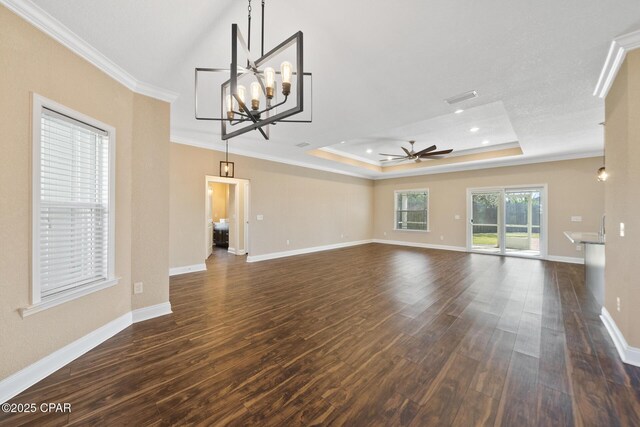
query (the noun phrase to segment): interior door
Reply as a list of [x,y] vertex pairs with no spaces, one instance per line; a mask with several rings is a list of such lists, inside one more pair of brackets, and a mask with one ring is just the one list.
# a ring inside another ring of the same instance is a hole
[[471,208],[470,229],[470,250],[475,251],[489,253],[502,253],[503,244],[502,217],[503,191],[472,191],[470,199]]

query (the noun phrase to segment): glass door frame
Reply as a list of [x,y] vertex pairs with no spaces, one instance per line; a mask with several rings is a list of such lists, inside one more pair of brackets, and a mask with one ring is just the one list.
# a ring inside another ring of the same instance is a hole
[[[501,186],[491,187],[479,187],[467,188],[467,231],[466,229],[467,251],[469,252],[493,255],[523,257],[535,259],[547,259],[548,251],[548,184],[535,184],[533,185]],[[540,225],[540,254],[536,256],[524,253],[512,252],[507,252],[505,242],[506,244],[506,200],[505,193],[514,191],[540,191],[540,196],[542,205]],[[498,225],[499,251],[494,252],[479,250],[473,248],[473,212],[472,197],[474,193],[500,193],[500,200],[498,208]]]

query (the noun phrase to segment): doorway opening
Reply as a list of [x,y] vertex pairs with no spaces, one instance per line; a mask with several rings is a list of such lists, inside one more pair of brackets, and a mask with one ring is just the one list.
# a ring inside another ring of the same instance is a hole
[[215,252],[225,251],[231,254],[240,256],[249,254],[250,248],[249,216],[250,204],[249,194],[250,184],[249,180],[209,176],[205,177],[205,216],[204,226],[205,234],[205,259],[207,259]]
[[546,257],[547,245],[547,229],[546,225],[547,215],[547,189],[545,184],[535,186],[468,189],[468,218],[467,249],[472,252],[530,257]]

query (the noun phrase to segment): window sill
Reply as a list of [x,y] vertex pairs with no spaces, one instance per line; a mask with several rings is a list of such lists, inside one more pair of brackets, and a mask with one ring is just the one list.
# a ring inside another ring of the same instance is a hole
[[421,230],[403,229],[395,229],[392,231],[403,232],[413,232],[424,233],[428,233],[432,231],[429,229],[425,230]]
[[58,294],[44,297],[40,302],[18,310],[23,318],[56,306],[79,298],[97,291],[117,285],[119,282],[119,278],[115,278],[87,285]]

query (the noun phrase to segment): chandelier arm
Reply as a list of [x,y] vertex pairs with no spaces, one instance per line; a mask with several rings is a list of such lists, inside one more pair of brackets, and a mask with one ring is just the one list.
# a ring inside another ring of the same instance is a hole
[[259,114],[262,114],[271,110],[277,107],[286,103],[287,101],[288,96],[285,96],[284,100],[281,102],[277,104],[270,106],[259,112]]
[[249,118],[249,115],[246,114],[238,111],[233,111],[233,113],[243,117]]

